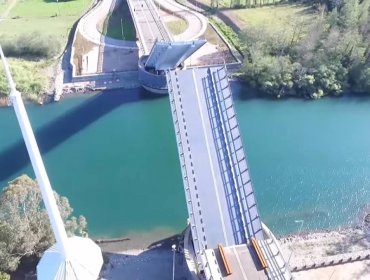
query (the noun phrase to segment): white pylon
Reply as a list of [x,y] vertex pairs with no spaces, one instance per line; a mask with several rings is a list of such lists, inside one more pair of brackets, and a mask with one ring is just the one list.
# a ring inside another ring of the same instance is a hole
[[56,241],[55,245],[46,251],[37,267],[38,275],[38,279],[43,280],[60,279],[97,280],[103,261],[101,251],[99,247],[89,239],[74,237],[68,239],[64,226],[51,186],[29,119],[22,100],[20,92],[17,91],[1,46],[0,47],[0,56],[2,60],[7,78],[10,91],[9,98],[14,109],[31,162],[51,224]]

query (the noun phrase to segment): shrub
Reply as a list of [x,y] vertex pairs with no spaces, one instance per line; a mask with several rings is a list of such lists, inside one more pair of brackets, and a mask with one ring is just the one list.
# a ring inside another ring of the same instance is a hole
[[42,35],[38,32],[32,32],[34,33],[22,34],[15,38],[3,38],[2,43],[3,50],[5,55],[10,57],[25,58],[50,58],[54,56],[59,52],[60,46],[58,41],[52,36],[48,36]]
[[[37,100],[37,95],[42,94],[46,90],[47,86],[47,78],[40,69],[43,69],[45,62],[22,61],[17,59],[8,59],[11,71],[17,88],[27,99],[33,100]],[[1,66],[0,67],[0,96],[8,95],[9,92],[7,80]]]
[[214,23],[218,29],[225,37],[230,44],[232,44],[240,53],[242,50],[242,45],[239,39],[239,36],[233,31],[231,27],[222,22],[214,20],[212,20],[212,23]]

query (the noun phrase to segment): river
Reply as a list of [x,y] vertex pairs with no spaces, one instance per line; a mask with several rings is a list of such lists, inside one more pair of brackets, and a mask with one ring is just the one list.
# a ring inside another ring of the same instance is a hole
[[[150,232],[164,232],[168,234],[178,232],[185,227],[187,214],[175,139],[169,104],[167,97],[155,97],[142,90],[116,91],[95,95],[64,98],[61,102],[44,106],[27,105],[27,109],[38,140],[53,187],[61,194],[68,197],[76,215],[83,214],[88,218],[90,235],[94,237],[113,237]],[[370,98],[326,98],[315,102],[295,99],[281,100],[270,100],[244,97],[247,89],[235,82],[232,86],[238,116],[261,216],[265,223],[278,235],[295,232],[309,230],[351,225],[357,222],[370,203]],[[12,108],[0,109],[0,187],[5,186],[8,181],[23,173],[34,177]]]

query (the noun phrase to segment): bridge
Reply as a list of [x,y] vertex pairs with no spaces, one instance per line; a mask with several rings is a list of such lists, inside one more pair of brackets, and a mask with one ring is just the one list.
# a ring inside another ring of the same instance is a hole
[[133,19],[134,20],[134,24],[139,36],[139,40],[143,54],[144,55],[150,54],[149,53],[156,41],[165,41],[170,42],[172,39],[170,34],[164,24],[161,20],[158,11],[155,6],[154,2],[150,0],[127,0],[128,5]]
[[168,91],[175,131],[189,216],[189,225],[192,243],[190,255],[189,268],[205,279],[229,279],[233,280],[252,279],[293,279],[282,254],[277,241],[272,233],[261,221],[258,210],[234,107],[226,67],[212,67],[192,69],[182,69],[178,68],[182,61],[204,44],[201,40],[190,42],[173,42],[162,22],[152,0],[128,0],[129,5],[140,39],[145,59],[140,59],[147,71],[143,71],[143,80],[151,80],[151,76],[163,77],[166,88],[160,87]]
[[[267,261],[266,271],[269,278],[276,279],[291,279],[291,276],[277,243],[269,231],[265,230],[260,219],[249,173],[246,157],[244,150],[225,67],[213,67],[184,70],[173,70],[167,72],[167,77],[172,114],[174,122],[177,142],[194,246],[197,262],[202,264],[202,268],[215,279],[267,279],[263,270],[259,270],[255,264],[257,257],[249,253],[252,239],[256,240],[256,245],[262,252],[261,258]],[[234,263],[234,272],[227,278],[222,278],[222,271],[216,267],[223,267],[223,261],[219,256],[219,243],[225,248],[225,258]],[[210,263],[217,264],[213,270]]]

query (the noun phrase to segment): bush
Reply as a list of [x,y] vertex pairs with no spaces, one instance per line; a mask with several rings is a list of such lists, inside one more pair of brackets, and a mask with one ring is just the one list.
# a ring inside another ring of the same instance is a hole
[[[47,86],[47,78],[40,69],[43,69],[45,62],[43,61],[37,62],[27,61],[23,61],[16,59],[8,59],[11,71],[17,88],[28,100],[37,100],[37,95],[42,94],[46,90]],[[8,95],[9,92],[7,80],[4,73],[0,66],[0,96]]]
[[214,23],[218,29],[224,36],[229,43],[232,44],[240,53],[242,50],[242,46],[238,35],[233,31],[231,27],[222,22],[214,20],[212,20],[212,23]]
[[5,55],[9,57],[26,58],[38,58],[36,59],[45,58],[50,58],[54,56],[59,52],[60,46],[58,41],[52,36],[45,36],[38,32],[32,32],[34,33],[22,34],[15,38],[3,38],[2,43],[3,50]]
[[10,275],[6,273],[2,272],[0,272],[0,280],[10,280]]

